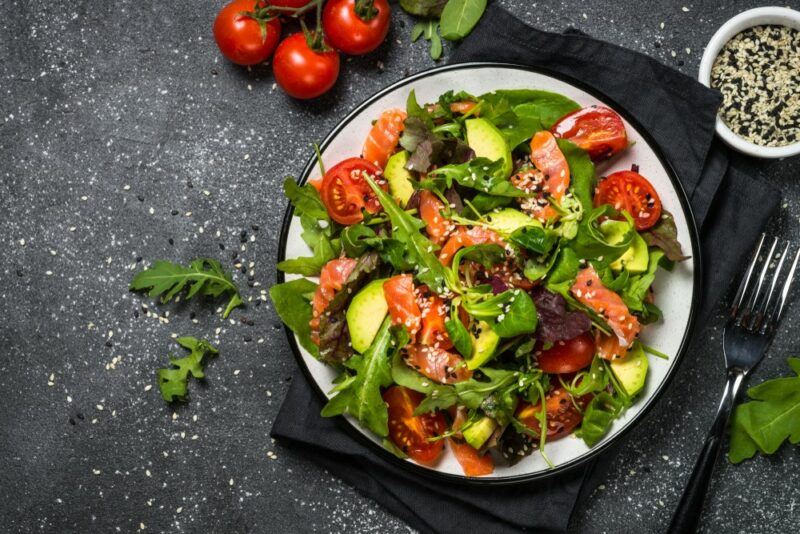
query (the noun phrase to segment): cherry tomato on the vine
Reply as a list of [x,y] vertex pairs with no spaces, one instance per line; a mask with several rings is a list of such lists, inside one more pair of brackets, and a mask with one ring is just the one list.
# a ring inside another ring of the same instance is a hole
[[339,53],[325,45],[321,45],[319,50],[312,48],[306,36],[302,31],[286,37],[278,46],[273,59],[273,70],[276,81],[286,93],[295,98],[302,99],[309,99],[318,97],[328,91],[334,84],[338,77],[340,64]]
[[275,49],[281,34],[281,22],[276,18],[269,18],[264,9],[264,3],[254,0],[234,0],[222,8],[216,17],[213,27],[214,38],[223,56],[234,63],[245,66],[254,65],[264,62],[269,58]]
[[391,10],[387,0],[328,0],[325,5],[322,18],[325,34],[332,45],[339,50],[350,55],[361,55],[370,52],[378,47],[384,40],[389,30]]

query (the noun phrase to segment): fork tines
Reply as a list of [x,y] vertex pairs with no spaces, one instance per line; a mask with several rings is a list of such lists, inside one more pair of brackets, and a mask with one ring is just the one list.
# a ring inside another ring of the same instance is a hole
[[773,238],[767,253],[765,245],[766,235],[762,234],[751,260],[744,274],[730,310],[730,320],[752,332],[765,333],[776,326],[782,315],[794,277],[800,255],[800,249],[795,253],[793,261],[777,293],[778,284],[783,272],[785,261],[790,251],[790,244],[788,240],[777,258],[775,252],[778,245],[778,238]]

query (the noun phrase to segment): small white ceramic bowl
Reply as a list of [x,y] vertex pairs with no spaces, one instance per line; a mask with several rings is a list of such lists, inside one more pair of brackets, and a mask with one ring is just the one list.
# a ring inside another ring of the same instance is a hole
[[[743,12],[727,21],[713,36],[706,47],[701,61],[698,78],[701,83],[710,88],[711,72],[714,62],[723,46],[732,38],[739,33],[751,27],[765,25],[779,25],[786,26],[800,30],[800,12],[788,8],[778,7],[762,7]],[[800,154],[800,142],[780,147],[767,147],[755,144],[744,139],[732,131],[718,115],[716,122],[716,131],[726,144],[738,151],[758,158],[784,158]]]

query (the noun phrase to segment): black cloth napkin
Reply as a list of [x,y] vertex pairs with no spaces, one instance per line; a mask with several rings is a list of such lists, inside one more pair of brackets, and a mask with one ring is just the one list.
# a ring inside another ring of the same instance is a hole
[[[539,66],[579,79],[616,101],[648,130],[674,167],[692,205],[700,232],[704,268],[703,306],[699,317],[702,325],[738,270],[760,231],[779,203],[779,194],[773,188],[729,164],[726,149],[714,141],[714,120],[721,97],[692,79],[644,55],[571,31],[558,35],[531,28],[501,8],[491,4],[478,26],[453,54],[452,62],[497,61]],[[381,459],[343,428],[347,424],[339,419],[325,419],[319,415],[323,402],[298,370],[272,430],[272,435],[378,502],[422,532],[564,532],[577,503],[583,501],[601,479],[613,451],[584,466],[548,480],[509,487],[479,487],[450,484],[410,474]]]

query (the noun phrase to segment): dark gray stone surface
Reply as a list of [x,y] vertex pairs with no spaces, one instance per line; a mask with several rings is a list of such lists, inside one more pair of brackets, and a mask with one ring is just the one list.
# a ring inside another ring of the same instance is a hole
[[[9,531],[82,532],[144,531],[197,532],[406,532],[406,525],[298,455],[267,436],[295,365],[271,305],[254,303],[273,280],[278,227],[286,204],[278,187],[284,175],[298,172],[310,153],[309,144],[322,138],[349,109],[388,83],[433,65],[423,45],[409,43],[409,19],[397,12],[390,41],[370,57],[344,61],[342,77],[333,93],[313,103],[295,103],[275,88],[268,67],[245,71],[221,60],[209,31],[220,2],[60,0],[6,1],[0,6],[0,346],[0,521]],[[687,358],[671,388],[645,422],[629,436],[603,484],[572,519],[575,532],[658,532],[667,523],[712,414],[723,383],[719,316],[698,333],[702,341]],[[695,74],[703,47],[720,23],[756,3],[748,1],[659,3],[504,0],[500,2],[530,23],[555,31],[572,25],[596,36],[647,53],[690,74]],[[795,530],[800,506],[800,449],[785,447],[773,457],[756,459],[739,466],[721,465],[703,524],[708,532],[786,532]],[[198,256],[217,257],[229,266],[231,251],[252,264],[257,287],[245,286],[246,275],[236,275],[249,304],[226,320],[197,303],[162,306],[126,290],[139,258],[185,260]],[[205,336],[219,346],[221,356],[208,366],[206,385],[191,384],[191,403],[173,410],[159,398],[153,371],[164,364],[175,334]],[[796,159],[753,164],[784,191],[784,205],[775,227],[785,236],[800,239],[800,162]],[[798,353],[798,301],[789,310],[784,329],[753,381],[786,373],[784,357]],[[142,303],[168,317],[163,321],[141,314]]]

